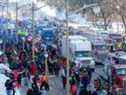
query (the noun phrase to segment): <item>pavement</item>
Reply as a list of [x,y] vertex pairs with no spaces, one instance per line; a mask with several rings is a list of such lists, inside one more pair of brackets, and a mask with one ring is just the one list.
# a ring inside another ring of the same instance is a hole
[[50,77],[49,82],[50,88],[49,95],[66,95],[66,91],[63,89],[62,84],[61,78],[57,77],[53,76],[55,77]]
[[[57,77],[53,75],[52,75],[50,76],[49,77],[50,92],[49,90],[48,95],[66,95],[66,90],[64,90],[62,86],[62,82],[60,77]],[[99,78],[99,76],[107,77],[106,76],[106,75],[104,71],[104,67],[100,66],[97,66],[95,71],[92,75],[92,83],[94,79],[95,81],[95,79]],[[27,88],[23,87],[22,86],[19,90],[20,93],[22,93],[18,95],[26,95],[26,92]],[[94,89],[92,88],[91,88],[92,90]]]
[[[48,95],[66,95],[66,91],[63,89],[62,85],[61,78],[54,76],[49,76],[49,80],[50,90],[48,93]],[[26,87],[22,86],[21,88],[16,90],[16,95],[26,95],[27,89]]]

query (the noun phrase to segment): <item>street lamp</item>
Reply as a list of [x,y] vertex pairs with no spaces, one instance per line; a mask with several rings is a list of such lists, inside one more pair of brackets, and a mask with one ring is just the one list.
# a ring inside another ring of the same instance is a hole
[[16,1],[16,33],[18,30],[18,3]]
[[65,12],[66,18],[66,40],[67,54],[67,86],[66,84],[67,91],[67,95],[70,95],[70,91],[69,93],[70,89],[69,78],[69,71],[70,67],[68,66],[70,66],[69,62],[70,64],[69,59],[69,45],[68,41],[69,33],[69,24],[68,26],[69,22],[68,19],[69,21],[68,10],[68,0],[65,0],[65,4],[66,14]]

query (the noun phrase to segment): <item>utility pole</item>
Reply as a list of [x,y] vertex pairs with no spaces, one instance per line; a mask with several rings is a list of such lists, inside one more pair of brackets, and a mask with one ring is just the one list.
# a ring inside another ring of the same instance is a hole
[[32,34],[33,38],[32,42],[33,40],[32,45],[32,58],[33,62],[35,62],[35,58],[34,58],[35,56],[34,47],[35,49],[34,45],[34,41],[35,35],[34,31],[35,33],[34,26],[35,21],[34,16],[35,16],[34,11],[35,11],[34,8],[35,10],[34,6],[34,2],[32,2]]
[[4,10],[4,6],[2,6],[2,18],[4,18],[4,12],[3,14]]
[[18,31],[18,3],[16,1],[16,31]]
[[7,22],[7,29],[8,31],[8,26],[9,22],[8,24],[9,18],[9,0],[7,0],[7,12],[6,10],[7,14],[6,12]]
[[68,42],[69,34],[69,24],[68,26],[69,22],[68,9],[68,0],[65,0],[65,4],[66,14],[65,13],[66,17],[66,40],[67,54],[67,76],[66,74],[67,78],[67,84],[66,85],[67,95],[70,95],[70,91],[69,93],[70,89],[69,78],[69,71],[70,67],[68,66],[70,66],[69,57],[69,40]]
[[[18,32],[18,2],[16,2],[15,4],[16,10],[15,8],[16,14],[15,13],[16,18],[16,32]],[[19,42],[17,37],[17,44]]]

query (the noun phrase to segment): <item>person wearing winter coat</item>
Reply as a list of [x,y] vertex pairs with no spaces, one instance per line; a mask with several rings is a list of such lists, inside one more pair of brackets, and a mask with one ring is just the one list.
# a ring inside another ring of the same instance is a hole
[[70,89],[71,95],[77,95],[77,88],[76,81],[74,76],[71,76],[70,79]]
[[49,89],[49,84],[45,81],[43,81],[40,87],[41,90],[44,86],[44,89],[47,91],[49,91],[50,87]]
[[35,64],[33,63],[30,64],[30,69],[29,67],[31,74],[31,75],[35,75],[37,71],[37,68]]
[[32,95],[40,95],[39,86],[38,88],[37,82],[37,78],[35,77],[33,78],[32,89],[34,94]]
[[66,84],[67,82],[65,69],[62,67],[60,70],[60,75],[62,79],[62,83],[64,90],[66,88]]
[[77,88],[76,84],[72,84],[74,85],[71,85],[70,89],[71,91],[71,95],[77,95]]
[[34,95],[33,90],[32,89],[28,89],[27,94],[28,95]]
[[46,87],[42,87],[41,90],[41,95],[48,95],[48,93],[46,89],[44,88]]
[[8,79],[5,83],[6,90],[6,94],[9,95],[15,95],[14,87],[13,82],[15,81]]

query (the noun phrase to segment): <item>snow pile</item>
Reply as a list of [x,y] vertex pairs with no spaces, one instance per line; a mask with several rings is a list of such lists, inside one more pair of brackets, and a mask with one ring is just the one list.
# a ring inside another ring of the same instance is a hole
[[6,95],[6,92],[5,83],[7,79],[10,79],[3,74],[0,74],[0,95]]

